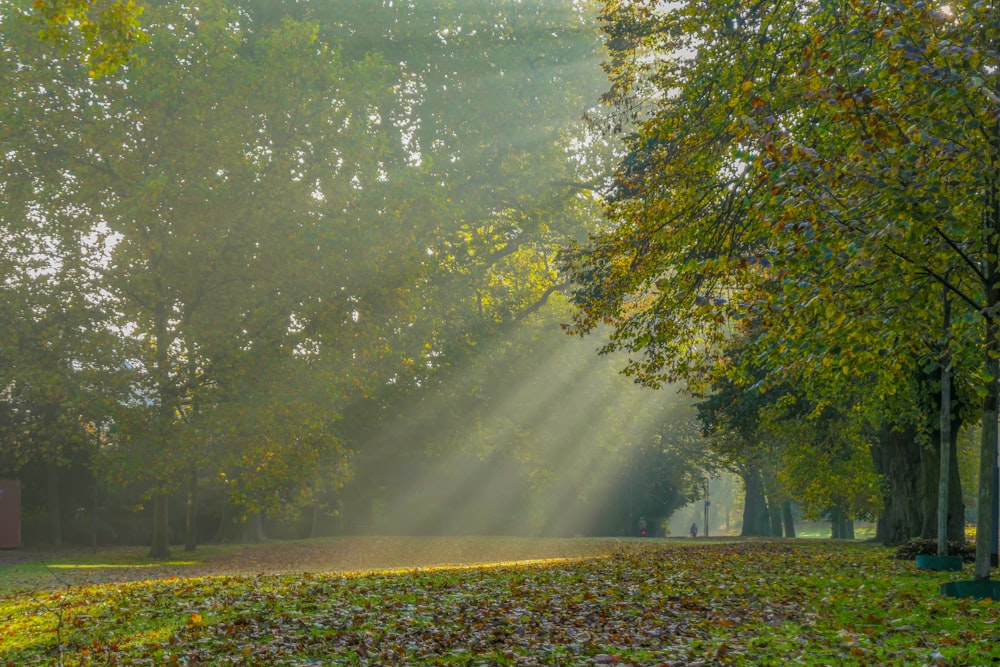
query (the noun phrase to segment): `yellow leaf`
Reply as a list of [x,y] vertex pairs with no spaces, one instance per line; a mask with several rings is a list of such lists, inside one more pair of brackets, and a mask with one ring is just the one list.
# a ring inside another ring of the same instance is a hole
[[203,619],[202,615],[196,612],[192,612],[187,620],[188,627],[201,627],[203,624]]
[[747,94],[751,92],[754,87],[754,83],[750,80],[746,80],[741,84],[740,89],[743,94]]

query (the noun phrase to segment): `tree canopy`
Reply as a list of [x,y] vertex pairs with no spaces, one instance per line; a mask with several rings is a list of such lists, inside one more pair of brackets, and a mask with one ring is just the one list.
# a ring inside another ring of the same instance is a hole
[[[5,73],[0,81],[6,159],[0,181],[5,293],[3,407],[16,423],[39,422],[38,429],[10,428],[1,466],[35,480],[33,465],[49,457],[56,480],[73,466],[94,476],[94,505],[120,503],[146,513],[155,556],[166,556],[180,506],[187,505],[186,544],[196,544],[199,497],[224,530],[228,516],[281,515],[310,506],[317,521],[337,511],[351,520],[360,495],[379,504],[407,495],[403,477],[369,465],[386,457],[394,470],[433,470],[436,456],[450,455],[469,471],[496,460],[508,474],[490,482],[525,493],[505,511],[526,511],[520,531],[625,530],[623,469],[634,446],[663,469],[665,420],[675,411],[673,396],[649,404],[639,425],[628,423],[645,399],[605,365],[557,333],[567,315],[555,259],[560,247],[600,223],[594,192],[607,159],[607,144],[593,140],[581,117],[603,89],[600,40],[587,5],[566,1],[530,7],[502,0],[455,8],[449,3],[200,2],[184,4],[163,0],[128,9],[143,28],[122,52],[95,54],[87,31],[105,5],[42,2],[28,21],[15,6],[4,5],[0,46]],[[645,512],[665,514],[684,497],[688,467],[675,466],[675,476],[649,481]],[[69,455],[47,445],[60,425]],[[566,468],[581,446],[596,453]],[[79,56],[110,59],[81,69]],[[92,502],[74,485],[74,506]],[[603,517],[588,524],[583,506]],[[38,40],[39,20],[53,31]],[[547,396],[545,382],[564,382]],[[607,462],[607,472],[584,463]]]
[[[650,385],[681,379],[700,392],[721,375],[756,390],[793,382],[817,407],[850,405],[871,427],[934,423],[924,407],[918,369],[932,370],[946,349],[960,387],[983,400],[983,461],[995,439],[995,261],[997,236],[995,195],[996,57],[992,9],[983,3],[933,4],[683,2],[670,4],[605,1],[603,19],[610,46],[608,112],[595,119],[611,132],[622,133],[628,150],[607,203],[610,229],[568,250],[564,264],[577,285],[575,331],[583,333],[605,321],[615,329],[609,348],[630,352],[628,371]],[[961,311],[946,331],[941,308],[941,288],[952,294]],[[989,514],[985,495],[979,503],[981,521]]]

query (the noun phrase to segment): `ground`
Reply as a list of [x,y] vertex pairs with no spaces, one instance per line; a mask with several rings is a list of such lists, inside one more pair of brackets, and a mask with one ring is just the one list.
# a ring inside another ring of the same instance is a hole
[[203,549],[197,559],[151,564],[134,551],[115,551],[88,557],[53,554],[50,564],[24,563],[0,567],[0,637],[0,665],[291,665],[645,665],[666,667],[833,665],[967,666],[1000,664],[1000,610],[994,601],[947,598],[939,593],[940,584],[972,574],[917,571],[912,562],[892,559],[890,550],[870,545],[801,540],[521,540],[509,538],[362,538]]

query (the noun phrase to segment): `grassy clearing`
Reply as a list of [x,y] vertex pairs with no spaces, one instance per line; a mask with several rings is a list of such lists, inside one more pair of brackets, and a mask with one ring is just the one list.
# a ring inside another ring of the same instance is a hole
[[[322,553],[341,553],[347,547],[334,541],[313,543],[299,574],[244,574],[285,552],[284,570],[294,566],[295,549],[270,545],[238,557],[234,551],[207,556],[196,564],[144,570],[149,577],[165,574],[172,578],[144,581],[116,581],[0,595],[0,665],[287,665],[688,665],[1000,665],[1000,607],[992,601],[957,600],[938,595],[938,584],[972,574],[917,571],[912,563],[891,560],[888,550],[867,545],[817,542],[521,541],[475,539],[442,541],[393,540],[353,543],[370,558],[381,548],[395,548],[397,556],[422,553],[409,569],[363,573],[323,572],[316,560]],[[517,552],[534,557],[535,562],[482,564],[492,551],[498,561],[511,561]],[[455,567],[457,552],[479,565]],[[227,558],[242,575],[222,574]],[[186,568],[191,576],[173,574]]]

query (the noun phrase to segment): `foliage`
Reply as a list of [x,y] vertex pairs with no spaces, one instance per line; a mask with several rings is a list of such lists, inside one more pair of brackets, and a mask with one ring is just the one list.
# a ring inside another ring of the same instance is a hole
[[144,6],[129,0],[117,0],[113,2],[102,2],[98,0],[32,0],[28,15],[40,25],[39,37],[65,49],[73,48],[79,42],[83,42],[75,48],[79,57],[87,66],[89,75],[94,78],[111,74],[121,66],[137,59],[136,50],[149,38],[140,23]]
[[[364,574],[323,574],[193,577],[85,586],[0,597],[0,647],[12,665],[47,664],[57,655],[68,666],[112,661],[120,665],[157,663],[295,665],[319,660],[326,664],[583,665],[602,664],[663,665],[720,664],[774,666],[805,661],[823,664],[979,664],[999,657],[991,632],[997,618],[994,603],[938,596],[942,575],[916,571],[910,563],[887,558],[888,550],[869,546],[822,543],[740,542],[692,545],[664,543],[606,542],[600,557],[542,562],[414,569]],[[480,554],[489,557],[491,543],[479,542]]]
[[[165,496],[187,495],[239,503],[238,513],[286,511],[301,504],[333,510],[341,484],[384,450],[369,434],[404,430],[414,404],[445,403],[453,434],[392,439],[394,469],[411,462],[427,468],[446,447],[479,463],[501,435],[508,438],[498,456],[531,491],[574,505],[581,492],[596,506],[596,493],[547,476],[559,466],[531,453],[545,439],[535,401],[513,401],[506,425],[486,411],[505,388],[475,389],[488,378],[512,387],[521,379],[491,371],[491,360],[525,358],[541,370],[557,316],[540,312],[558,301],[564,285],[553,264],[558,247],[594,224],[596,208],[589,193],[601,170],[602,141],[587,141],[581,114],[600,91],[600,42],[587,4],[568,0],[529,7],[507,0],[475,3],[263,2],[148,2],[141,17],[147,35],[127,48],[141,63],[111,71],[117,53],[89,74],[74,65],[88,35],[103,39],[98,13],[132,9],[124,4],[48,0],[34,4],[34,15],[69,52],[55,53],[36,33],[37,23],[13,20],[19,9],[2,5],[4,165],[0,182],[3,259],[4,319],[0,386],[7,388],[17,368],[23,392],[10,394],[36,411],[64,412],[79,432],[106,434],[91,470],[111,497],[156,508],[154,540],[165,553]],[[60,353],[34,359],[24,341],[57,339]],[[32,272],[47,262],[59,267],[51,288]],[[57,445],[22,439],[34,459]],[[540,394],[545,380],[536,373],[523,382]],[[568,437],[548,438],[548,451],[567,447]],[[48,379],[40,387],[22,368]],[[569,405],[565,393],[551,402]]]
[[[939,555],[937,540],[925,538],[913,538],[896,547],[892,557],[902,560],[915,560],[918,555]],[[948,555],[961,556],[964,562],[969,563],[975,562],[975,545],[967,542],[948,541]]]
[[[614,191],[608,199],[609,229],[568,250],[564,264],[577,283],[575,332],[583,334],[602,321],[615,327],[610,348],[630,352],[629,371],[652,385],[681,378],[698,391],[714,373],[763,387],[790,381],[809,399],[843,408],[843,400],[868,422],[925,425],[915,369],[931,372],[946,349],[969,398],[984,398],[983,425],[995,424],[995,266],[997,227],[995,120],[996,24],[986,4],[968,2],[939,9],[921,1],[897,4],[684,2],[671,4],[607,1],[603,15],[611,49],[609,113],[602,121],[613,131],[623,133],[628,154],[619,167]],[[943,286],[964,305],[950,338],[943,327],[939,296]],[[732,342],[746,336],[751,348],[739,354]],[[983,432],[984,460],[996,434]]]

